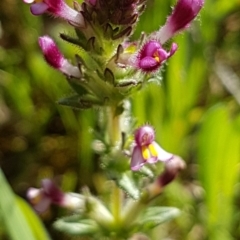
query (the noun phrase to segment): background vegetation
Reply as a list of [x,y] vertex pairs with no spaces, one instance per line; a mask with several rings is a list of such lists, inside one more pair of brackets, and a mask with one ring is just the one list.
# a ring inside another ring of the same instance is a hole
[[[175,182],[170,185],[156,203],[163,205],[175,206],[182,210],[182,214],[177,219],[154,230],[151,239],[202,240],[225,240],[240,239],[240,194],[239,173],[240,151],[240,40],[240,0],[207,0],[198,20],[194,22],[188,31],[174,38],[180,47],[177,53],[169,60],[162,73],[162,85],[153,84],[131,98],[133,115],[139,125],[148,122],[155,126],[158,140],[165,149],[183,157],[187,164],[187,168]],[[48,34],[52,36],[66,55],[71,59],[76,48],[57,40],[60,32],[71,32],[67,25],[61,21],[46,16],[35,17],[30,14],[28,6],[17,0],[0,0],[0,166],[5,176],[0,171],[0,239],[9,239],[15,234],[35,234],[41,240],[47,238],[41,222],[30,210],[24,201],[26,190],[31,186],[39,186],[40,180],[45,177],[55,177],[61,180],[61,187],[67,191],[78,191],[83,185],[88,185],[94,193],[99,191],[98,181],[100,171],[96,157],[92,152],[92,141],[94,137],[91,130],[96,126],[97,110],[76,111],[57,105],[56,101],[71,90],[62,75],[52,69],[44,62],[37,42],[38,36]],[[133,37],[138,37],[141,31],[150,32],[155,30],[163,24],[175,1],[167,1],[149,0],[148,8],[142,17],[136,33]],[[66,236],[60,235],[50,227],[55,218],[63,214],[62,210],[53,207],[40,217],[52,239],[70,239]],[[9,218],[9,212],[16,208],[16,218]],[[21,197],[15,200],[12,191]],[[11,200],[15,203],[10,206]],[[11,187],[6,184],[6,179]]]

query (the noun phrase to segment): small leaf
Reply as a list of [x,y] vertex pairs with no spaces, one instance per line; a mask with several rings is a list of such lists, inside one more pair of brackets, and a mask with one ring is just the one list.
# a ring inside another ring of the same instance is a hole
[[68,97],[63,98],[59,100],[58,99],[58,104],[71,107],[74,108],[83,109],[87,109],[91,108],[95,106],[98,106],[102,104],[97,98],[92,95],[88,94],[82,96],[76,95],[75,95]]
[[117,183],[119,186],[121,188],[129,194],[129,196],[136,200],[139,199],[140,193],[134,182],[127,174],[123,174],[121,178],[117,181]]
[[77,215],[72,216],[63,218],[62,218],[56,221],[53,226],[58,230],[67,234],[77,236],[91,236],[97,233],[99,230],[97,223],[95,221],[88,219],[83,219],[79,216]]
[[148,167],[144,166],[140,169],[140,173],[147,177],[152,178],[154,178],[154,174]]
[[115,109],[114,115],[115,117],[120,115],[124,112],[124,108],[123,104],[119,104],[121,105],[117,106],[116,111]]
[[[81,62],[88,70],[92,71],[96,71],[98,69],[98,65],[97,63],[92,57],[89,53],[82,48],[79,47],[78,49],[78,53],[76,55],[81,61]],[[93,48],[94,48],[95,38],[93,37],[88,40],[87,46],[86,48],[90,50]]]
[[94,50],[95,45],[95,41],[96,41],[95,37],[90,37],[92,38],[88,39],[86,48],[89,52],[90,51]]
[[112,39],[115,40],[122,37],[127,36],[129,36],[132,31],[132,27],[130,26],[126,28],[121,31],[115,35],[112,36]]
[[80,96],[87,93],[87,90],[78,82],[80,81],[73,78],[67,78],[67,80],[69,84],[75,92],[79,94]]
[[113,34],[113,30],[112,26],[108,23],[107,23],[104,30],[104,37],[107,38],[111,38]]
[[106,81],[113,85],[115,81],[114,75],[112,71],[108,68],[106,68],[104,72],[105,81]]
[[180,210],[176,208],[172,207],[149,207],[144,213],[140,215],[138,220],[137,223],[142,230],[143,228],[146,230],[151,229],[161,224],[171,220],[175,218],[180,214]]
[[66,35],[68,34],[62,33],[60,33],[61,40],[62,38],[63,40],[76,45],[82,47],[84,47],[86,41],[84,38],[85,41],[80,41],[82,40]]

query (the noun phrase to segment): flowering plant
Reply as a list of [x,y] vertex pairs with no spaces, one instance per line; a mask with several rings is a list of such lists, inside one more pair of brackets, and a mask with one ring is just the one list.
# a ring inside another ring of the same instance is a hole
[[[204,0],[178,0],[171,15],[167,19],[166,23],[158,30],[148,35],[144,33],[138,41],[131,41],[131,36],[135,29],[140,16],[146,7],[147,0],[123,0],[119,1],[93,0],[85,0],[80,4],[74,1],[74,8],[69,7],[63,0],[23,0],[30,5],[31,14],[38,15],[45,13],[64,19],[75,29],[76,37],[60,34],[61,39],[77,46],[76,60],[73,64],[63,55],[52,38],[48,36],[39,37],[39,44],[47,64],[64,74],[74,93],[70,96],[60,99],[59,104],[78,109],[98,108],[102,115],[102,124],[96,135],[99,136],[98,142],[101,146],[99,153],[106,175],[111,183],[111,195],[108,202],[101,201],[86,189],[79,193],[63,193],[52,180],[43,179],[41,189],[30,188],[27,195],[37,212],[41,212],[46,210],[51,203],[70,209],[74,214],[57,220],[54,225],[59,230],[71,235],[84,236],[90,236],[96,239],[104,238],[111,239],[129,239],[137,232],[146,232],[150,229],[176,216],[179,212],[176,208],[156,207],[149,206],[153,199],[162,193],[165,186],[171,182],[184,167],[184,162],[181,158],[162,149],[155,139],[155,131],[151,125],[144,125],[134,130],[134,124],[132,120],[123,126],[126,116],[130,116],[130,111],[127,106],[129,97],[149,83],[153,77],[160,73],[165,62],[174,55],[179,45],[173,42],[168,50],[167,43],[174,35],[187,28],[203,6]],[[161,160],[165,166],[161,174],[151,166]],[[123,194],[127,192],[127,197]]]

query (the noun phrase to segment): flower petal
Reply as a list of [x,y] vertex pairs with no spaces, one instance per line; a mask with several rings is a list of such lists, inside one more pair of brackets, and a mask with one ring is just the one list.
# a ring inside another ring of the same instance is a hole
[[30,4],[34,2],[34,0],[23,0],[24,3]]
[[160,147],[158,143],[154,142],[152,144],[157,152],[158,154],[158,160],[162,161],[166,161],[171,159],[173,156],[173,154],[166,151]]
[[33,205],[33,208],[38,212],[42,212],[46,211],[50,204],[51,204],[51,200],[45,193],[43,189],[31,188],[30,187],[27,193],[27,197],[32,205]]
[[152,56],[157,50],[162,48],[161,44],[158,42],[154,40],[152,40],[150,41],[144,45],[142,54],[144,57],[144,55],[147,56]]
[[159,150],[155,148],[155,144],[149,144],[148,147],[148,149],[150,156],[147,160],[148,163],[152,164],[157,162],[158,160],[158,151],[156,150]]
[[179,46],[175,43],[172,43],[171,48],[169,53],[169,57],[170,57],[177,51],[178,47]]
[[42,2],[38,3],[35,3],[30,6],[31,13],[34,15],[40,15],[46,12],[48,9],[49,8],[48,5]]
[[142,156],[142,152],[140,147],[139,146],[135,146],[133,150],[131,161],[131,170],[134,171],[138,171],[145,163],[145,161]]
[[160,65],[160,64],[155,58],[147,56],[148,57],[145,57],[139,61],[139,68],[146,71],[153,71],[157,69]]
[[162,62],[166,60],[169,56],[169,53],[163,49],[159,49],[158,52],[159,57],[159,61]]

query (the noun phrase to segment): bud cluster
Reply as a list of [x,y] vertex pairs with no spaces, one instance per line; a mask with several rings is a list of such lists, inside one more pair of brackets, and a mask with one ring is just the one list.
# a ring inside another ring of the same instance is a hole
[[39,44],[46,60],[49,65],[66,75],[68,82],[75,91],[74,95],[60,100],[59,103],[65,105],[76,108],[90,108],[96,106],[117,106],[121,105],[122,101],[134,92],[139,90],[143,84],[147,83],[155,73],[159,71],[168,58],[172,56],[177,50],[177,44],[173,43],[169,50],[165,49],[164,43],[178,32],[186,28],[199,12],[203,5],[203,0],[178,0],[178,1],[172,13],[167,19],[166,24],[157,31],[149,35],[138,41],[131,42],[129,38],[133,32],[138,21],[139,17],[144,10],[146,5],[146,0],[122,0],[118,1],[114,0],[86,0],[81,4],[74,2],[74,9],[67,5],[64,0],[24,0],[24,2],[31,4],[31,12],[36,15],[47,13],[65,20],[71,24],[75,29],[76,33],[76,37],[74,38],[62,33],[60,35],[62,39],[76,45],[79,49],[76,55],[75,65],[71,64],[63,55],[53,40],[48,36],[39,37]]

